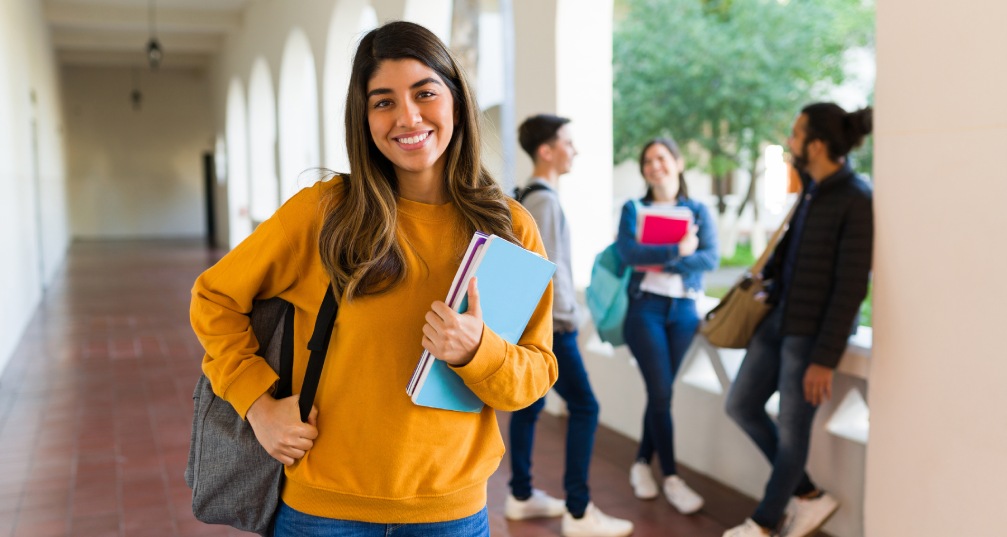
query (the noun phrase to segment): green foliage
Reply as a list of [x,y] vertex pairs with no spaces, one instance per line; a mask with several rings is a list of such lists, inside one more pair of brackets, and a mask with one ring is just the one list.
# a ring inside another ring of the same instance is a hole
[[718,177],[747,164],[746,159],[759,153],[760,144],[784,142],[794,113],[823,89],[823,84],[840,84],[843,78],[843,53],[851,47],[870,45],[873,34],[873,5],[855,0],[619,0],[613,47],[615,161],[634,158],[645,141],[662,133],[674,136],[688,154],[689,162]]
[[724,267],[750,267],[755,264],[756,259],[752,252],[750,243],[739,243],[735,249],[734,256],[720,259],[720,265]]
[[873,283],[870,283],[868,289],[867,295],[861,306],[859,320],[859,326],[872,326],[872,297]]
[[721,299],[727,294],[731,287],[729,286],[710,286],[705,290],[705,294],[710,297]]

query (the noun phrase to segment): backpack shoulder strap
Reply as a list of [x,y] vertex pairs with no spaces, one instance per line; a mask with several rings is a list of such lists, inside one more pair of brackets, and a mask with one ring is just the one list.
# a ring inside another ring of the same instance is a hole
[[327,288],[316,321],[313,334],[308,344],[310,355],[299,399],[299,408],[302,422],[306,422],[314,400],[328,347],[339,307],[331,283]]
[[532,183],[523,188],[515,188],[514,197],[518,202],[523,204],[524,199],[531,193],[536,191],[549,189],[548,187],[540,183]]

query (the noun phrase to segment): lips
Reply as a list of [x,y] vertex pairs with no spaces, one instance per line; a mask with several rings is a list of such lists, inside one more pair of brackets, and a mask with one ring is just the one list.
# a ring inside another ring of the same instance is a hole
[[422,146],[429,137],[432,131],[424,131],[417,133],[410,133],[406,135],[398,136],[393,138],[397,143],[405,149],[414,149]]

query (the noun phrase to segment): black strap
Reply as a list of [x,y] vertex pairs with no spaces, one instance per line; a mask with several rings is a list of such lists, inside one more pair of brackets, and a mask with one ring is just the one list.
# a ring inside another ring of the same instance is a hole
[[294,346],[293,342],[294,338],[294,308],[292,304],[287,303],[282,315],[284,324],[281,342],[279,370],[279,381],[274,396],[277,400],[288,397],[292,394],[293,362]]
[[549,188],[541,183],[537,183],[532,183],[523,188],[515,188],[514,193],[514,197],[519,203],[523,203],[523,200],[531,193],[540,190],[545,190]]
[[328,286],[319,311],[312,336],[308,344],[310,355],[306,372],[299,399],[300,416],[303,423],[307,421],[316,393],[338,310],[338,304],[331,284]]

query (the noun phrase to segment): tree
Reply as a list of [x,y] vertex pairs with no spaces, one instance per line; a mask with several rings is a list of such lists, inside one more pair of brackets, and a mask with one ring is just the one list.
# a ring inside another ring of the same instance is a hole
[[795,110],[844,80],[843,57],[846,50],[871,45],[873,37],[873,4],[867,0],[617,0],[618,15],[613,43],[615,144],[616,161],[635,157],[643,143],[656,135],[671,134],[679,141],[692,164],[700,166],[713,177],[720,214],[727,210],[723,199],[728,178],[739,168],[747,167],[752,177],[746,203],[754,197],[758,157],[764,144],[784,142]]

